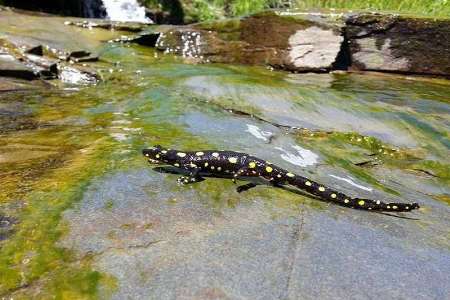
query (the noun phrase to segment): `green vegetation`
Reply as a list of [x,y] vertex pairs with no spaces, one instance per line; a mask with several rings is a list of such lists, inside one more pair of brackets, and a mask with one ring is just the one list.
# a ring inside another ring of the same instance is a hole
[[398,13],[425,15],[439,17],[445,17],[450,18],[450,0],[353,0],[349,1],[343,0],[296,0],[296,6],[301,9],[313,9],[328,8],[341,9],[364,10],[371,10],[388,11]]
[[325,9],[360,10],[381,11],[438,17],[450,17],[450,0],[353,0],[349,1],[343,0],[179,0],[175,1],[165,0],[141,0],[145,5],[151,9],[157,11],[161,11],[169,15],[172,20],[174,16],[189,23],[190,22],[202,21],[230,17],[242,16],[273,8]]
[[284,0],[202,0],[184,0],[180,1],[158,0],[142,0],[143,3],[149,8],[153,10],[160,10],[171,16],[180,15],[179,9],[182,8],[185,22],[192,22],[201,21],[246,15],[267,9],[274,8],[282,8],[289,7],[292,1]]

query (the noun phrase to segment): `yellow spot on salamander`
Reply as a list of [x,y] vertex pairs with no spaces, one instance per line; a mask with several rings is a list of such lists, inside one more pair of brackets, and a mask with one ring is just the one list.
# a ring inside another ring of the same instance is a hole
[[228,159],[230,163],[236,164],[237,162],[237,158],[235,157],[229,157]]
[[333,199],[337,197],[338,196],[334,193],[332,193],[331,195],[331,199],[332,197]]
[[273,171],[273,168],[269,166],[267,166],[266,169],[267,172],[269,173]]
[[207,162],[205,162],[204,165],[206,167],[210,164]]
[[394,206],[392,207],[394,210],[398,208],[397,206]]
[[156,153],[155,158],[160,158],[160,156],[161,155],[157,154]]
[[196,152],[196,156],[203,156],[204,154],[204,152],[199,151],[201,152]]
[[144,155],[147,157],[150,155],[148,153]]
[[295,177],[295,174],[289,172],[290,173],[288,173],[285,175],[292,178]]
[[161,153],[166,154],[168,152],[166,150],[162,150]]
[[249,168],[255,168],[256,167],[256,163],[254,162],[250,162],[249,164]]
[[279,174],[278,173],[277,177],[280,178],[283,176]]
[[185,157],[186,155],[186,153],[180,152],[179,153],[178,151],[177,156],[181,157]]
[[312,183],[310,181],[306,181],[305,184],[307,186],[312,186]]
[[390,206],[388,204],[387,209],[390,209]]
[[217,158],[218,156],[219,158],[219,153],[215,152],[214,153],[213,151],[212,156]]
[[350,200],[346,199],[345,198],[344,203],[349,203],[349,201]]
[[380,199],[379,201],[378,199],[376,202],[377,205],[380,205],[381,203]]
[[175,167],[179,167],[180,165],[177,163],[174,164]]
[[220,167],[218,167],[217,170],[220,171],[223,169]]
[[322,186],[321,185],[318,189],[319,191],[324,192],[325,190],[326,189]]
[[209,167],[213,170],[216,168],[213,166]]
[[190,163],[190,167],[195,168],[197,167],[197,165],[193,163]]
[[361,200],[357,203],[361,206],[363,206],[365,203],[365,201]]

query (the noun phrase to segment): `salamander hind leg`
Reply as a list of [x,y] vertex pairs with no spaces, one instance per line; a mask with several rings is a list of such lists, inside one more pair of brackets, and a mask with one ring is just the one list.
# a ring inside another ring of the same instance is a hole
[[253,183],[248,183],[237,187],[236,190],[239,193],[241,193],[257,186],[257,184]]

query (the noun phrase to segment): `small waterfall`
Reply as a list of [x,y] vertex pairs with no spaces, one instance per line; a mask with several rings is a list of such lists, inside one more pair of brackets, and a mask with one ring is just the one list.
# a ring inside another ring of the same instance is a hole
[[[145,7],[141,6],[136,0],[103,0],[103,5],[105,9],[107,18],[113,21],[121,21],[151,23],[153,22],[146,16]],[[85,0],[89,2],[91,0]]]

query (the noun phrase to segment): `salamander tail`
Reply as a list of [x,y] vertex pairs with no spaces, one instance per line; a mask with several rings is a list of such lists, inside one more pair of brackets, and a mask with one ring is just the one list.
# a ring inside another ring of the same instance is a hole
[[351,207],[357,209],[380,211],[403,212],[408,212],[412,210],[420,208],[419,203],[387,203],[377,200],[366,199],[355,197],[356,198],[350,197],[340,192],[336,191],[302,176],[296,175],[291,177],[287,180],[289,184],[316,196],[324,200],[334,202],[347,207]]

